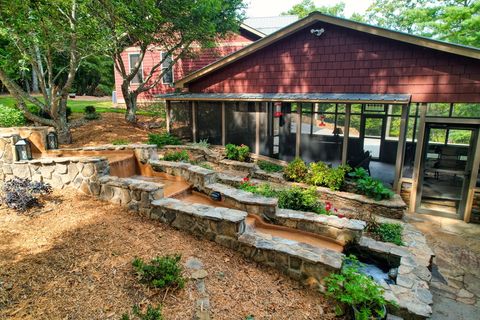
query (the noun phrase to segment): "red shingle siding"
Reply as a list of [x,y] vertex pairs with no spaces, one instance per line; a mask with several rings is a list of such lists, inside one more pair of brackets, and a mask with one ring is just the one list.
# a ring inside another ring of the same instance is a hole
[[[480,60],[460,56],[376,36],[320,22],[318,25],[301,30],[295,34],[202,78],[189,84],[190,92],[261,93],[312,93],[316,92],[329,93],[405,93],[412,94],[412,102],[480,102]],[[327,31],[321,36],[317,38],[309,33],[311,28],[323,28]]]
[[[197,52],[190,57],[179,60],[173,68],[174,74],[174,81],[182,78],[190,73],[203,67],[217,60],[242,48],[257,39],[242,33],[230,36],[226,39],[220,40],[218,48],[202,49]],[[171,92],[175,90],[170,85],[161,83],[149,91],[141,94],[138,99],[145,100],[151,100],[155,94]],[[161,58],[161,50],[156,50],[147,54],[144,59],[143,64],[144,75],[146,75],[151,69]],[[123,96],[121,90],[122,78],[119,73],[115,69],[115,89],[117,93],[118,102],[123,102]],[[122,53],[122,59],[128,71],[129,66],[128,53],[138,53],[139,51],[132,47]],[[130,85],[135,88],[135,84]]]

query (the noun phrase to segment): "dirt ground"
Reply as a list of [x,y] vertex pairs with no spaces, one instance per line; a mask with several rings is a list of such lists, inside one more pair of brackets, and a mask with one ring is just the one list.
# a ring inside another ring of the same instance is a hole
[[19,215],[0,206],[0,319],[118,319],[136,303],[142,306],[162,304],[165,319],[192,319],[196,298],[196,289],[192,281],[187,282],[185,288],[174,293],[149,289],[138,282],[132,271],[131,262],[134,257],[149,259],[159,255],[182,253],[182,264],[190,257],[201,259],[208,274],[205,283],[210,299],[213,319],[242,319],[251,314],[257,319],[334,319],[332,307],[319,292],[307,289],[273,269],[258,265],[235,252],[208,241],[200,239],[157,222],[145,219],[114,205],[72,192],[55,191],[52,198],[43,208],[33,210],[33,216]]
[[[90,121],[85,125],[72,129],[73,140],[73,144],[69,145],[65,145],[65,147],[75,147],[108,144],[117,139],[124,139],[131,143],[145,143],[148,139],[148,133],[160,133],[165,131],[165,129],[146,129],[142,127],[133,125],[124,120],[124,114],[116,113],[101,113],[101,119]],[[158,121],[158,119],[144,116],[138,116],[139,123],[140,122]]]

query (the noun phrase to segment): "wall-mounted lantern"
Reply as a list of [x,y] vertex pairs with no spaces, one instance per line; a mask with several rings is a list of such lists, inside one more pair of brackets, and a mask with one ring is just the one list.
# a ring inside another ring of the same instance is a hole
[[214,191],[210,194],[210,198],[215,201],[221,201],[222,199],[221,193],[216,191]]
[[26,139],[19,139],[15,144],[15,148],[17,155],[18,162],[19,161],[25,161],[30,160],[32,159],[32,155],[30,142]]
[[58,149],[58,137],[56,133],[52,131],[47,134],[47,145],[48,149]]

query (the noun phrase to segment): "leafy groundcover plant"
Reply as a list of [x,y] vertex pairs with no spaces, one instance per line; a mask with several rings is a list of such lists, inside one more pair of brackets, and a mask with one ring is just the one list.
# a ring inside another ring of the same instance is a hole
[[249,157],[250,149],[247,145],[242,144],[239,146],[232,144],[227,144],[225,147],[226,154],[226,158],[232,160],[243,162],[244,162],[248,161]]
[[249,178],[245,177],[247,178],[243,178],[242,182],[237,186],[237,188],[242,190],[267,197],[277,197],[279,192],[279,191],[274,189],[270,184],[266,183],[264,183],[256,185],[250,182]]
[[164,320],[164,318],[161,312],[161,306],[154,307],[149,305],[148,305],[146,310],[144,314],[138,305],[134,305],[132,309],[132,311],[133,317],[129,317],[131,316],[127,313],[126,313],[122,315],[121,320],[129,320],[133,319],[148,320]]
[[258,159],[257,164],[260,169],[270,173],[275,172],[279,172],[283,171],[283,166],[267,161],[263,160],[259,160]]
[[308,173],[308,168],[304,161],[303,160],[299,158],[295,158],[294,160],[289,163],[288,164],[284,169],[284,177],[287,181],[302,182],[304,181]]
[[386,310],[387,304],[392,305],[383,298],[383,288],[368,276],[359,272],[361,264],[355,256],[351,255],[345,259],[341,272],[337,274],[332,274],[325,278],[327,296],[337,302],[336,310],[339,315],[347,313],[353,313],[355,320],[383,319],[386,315]]
[[402,239],[403,225],[396,223],[380,223],[375,227],[367,229],[372,233],[381,241],[393,243],[400,246],[404,245]]
[[181,150],[183,151],[172,151],[166,152],[163,158],[163,160],[168,161],[180,162],[180,161],[184,162],[188,162],[190,161],[190,157],[186,150]]
[[156,145],[160,148],[166,145],[180,145],[182,144],[181,140],[177,137],[167,133],[163,133],[165,134],[149,134],[148,137],[148,144],[152,144]]
[[157,257],[151,260],[150,263],[145,263],[141,258],[135,258],[132,263],[132,265],[139,280],[151,287],[158,288],[162,288],[169,287],[175,289],[184,287],[185,281],[182,275],[182,268],[180,264],[181,255],[165,255],[167,256]]
[[33,181],[27,178],[24,179],[16,177],[5,182],[3,186],[2,191],[0,194],[0,203],[5,204],[6,206],[19,212],[23,212],[33,207],[39,207],[41,204],[38,197],[42,195],[49,194],[53,191],[49,184],[41,182]]
[[392,198],[394,194],[392,190],[384,186],[382,182],[369,176],[365,169],[361,168],[356,168],[353,172],[349,173],[349,176],[354,179],[357,191],[361,194],[363,194],[378,201]]

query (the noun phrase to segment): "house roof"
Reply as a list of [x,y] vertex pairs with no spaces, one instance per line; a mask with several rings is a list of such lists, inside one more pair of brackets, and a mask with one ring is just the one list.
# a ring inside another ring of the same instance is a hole
[[244,29],[244,30],[253,34],[259,37],[260,38],[262,38],[266,36],[266,34],[259,30],[244,23],[243,22],[240,26],[240,29]]
[[245,19],[244,24],[250,26],[263,33],[267,35],[277,31],[286,26],[298,20],[298,17],[294,15],[283,15],[281,16],[259,17],[253,17]]
[[175,87],[182,88],[187,84],[210,73],[230,64],[242,58],[260,50],[306,27],[318,22],[323,22],[366,33],[428,48],[476,59],[480,59],[480,49],[441,41],[391,30],[346,19],[323,14],[319,12],[313,12],[308,16],[281,29],[261,39],[194,72],[179,80],[175,83]]
[[199,101],[272,101],[295,102],[316,102],[333,103],[337,102],[364,103],[396,103],[398,104],[409,103],[411,96],[408,94],[359,94],[337,93],[171,93],[167,94],[159,94],[154,97],[172,101],[188,101],[192,100]]

